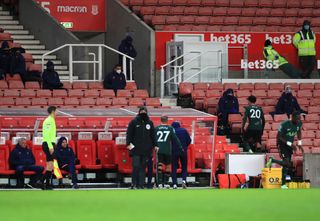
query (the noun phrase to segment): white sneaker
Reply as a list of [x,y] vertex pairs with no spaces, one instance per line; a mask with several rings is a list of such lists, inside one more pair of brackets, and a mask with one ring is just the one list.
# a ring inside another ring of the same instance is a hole
[[164,189],[163,184],[159,184],[158,187],[158,189],[163,189],[163,187]]
[[250,148],[248,152],[250,153],[254,153]]
[[165,187],[163,188],[170,189],[170,185],[167,184],[163,186]]
[[187,189],[187,186],[185,181],[182,182],[182,187],[183,189]]
[[173,189],[177,189],[177,185],[175,183],[173,186]]
[[289,189],[287,185],[283,185],[282,184],[281,189]]

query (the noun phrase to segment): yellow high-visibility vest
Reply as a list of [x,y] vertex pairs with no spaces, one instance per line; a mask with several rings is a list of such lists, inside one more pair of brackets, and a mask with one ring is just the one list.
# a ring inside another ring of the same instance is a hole
[[263,52],[264,56],[267,61],[278,61],[279,66],[283,65],[284,64],[288,63],[286,59],[280,55],[277,51],[272,48],[272,46],[266,46],[268,47],[264,47],[264,51]]
[[312,36],[309,36],[309,32],[306,33],[306,35],[301,31],[294,34],[293,42],[294,46],[298,49],[298,55],[301,56],[315,56],[316,54],[316,50],[315,46],[316,40],[316,35],[312,31],[313,38],[312,40]]

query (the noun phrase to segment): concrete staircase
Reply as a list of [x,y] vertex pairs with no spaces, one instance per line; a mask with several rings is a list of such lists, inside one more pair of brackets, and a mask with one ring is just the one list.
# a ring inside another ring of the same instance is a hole
[[[10,12],[0,7],[0,27],[4,29],[6,33],[10,33],[15,43],[19,43],[25,49],[27,53],[33,54],[34,64],[41,64],[41,56],[50,50],[46,50],[46,46],[42,44],[39,40],[35,39],[35,36],[29,33],[29,31],[24,29],[23,25],[20,25],[19,21],[14,19],[10,14]],[[52,60],[55,65],[55,69],[59,74],[61,80],[69,80],[69,73],[68,66],[62,64],[62,61],[58,59],[56,55],[50,55],[45,58],[45,64],[47,60]],[[74,76],[72,80],[78,80],[78,76]]]

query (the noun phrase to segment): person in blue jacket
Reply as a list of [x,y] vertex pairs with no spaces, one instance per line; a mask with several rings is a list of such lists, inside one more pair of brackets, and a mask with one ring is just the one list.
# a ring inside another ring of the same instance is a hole
[[62,89],[63,87],[63,83],[61,83],[58,73],[56,72],[54,68],[54,64],[53,62],[49,60],[46,65],[46,70],[43,72],[42,77],[43,85],[43,89],[51,89],[49,90],[58,89]]
[[177,187],[177,172],[179,161],[180,161],[182,169],[182,186],[184,189],[187,188],[187,170],[188,160],[187,151],[188,147],[191,143],[191,138],[187,130],[181,127],[179,122],[173,122],[172,125],[178,138],[179,139],[183,149],[183,151],[179,148],[177,144],[173,141],[172,150],[172,176],[173,188],[176,189]]
[[56,151],[55,149],[55,154],[58,162],[59,168],[62,170],[68,171],[70,174],[72,181],[74,190],[79,188],[77,183],[78,183],[75,165],[75,162],[76,158],[72,148],[68,146],[68,143],[66,138],[65,137],[61,137],[58,141]]
[[24,171],[31,171],[35,172],[35,174],[31,176],[30,182],[25,185],[30,188],[35,188],[38,180],[41,178],[44,167],[36,165],[34,164],[36,163],[35,158],[31,150],[28,148],[26,139],[25,138],[21,138],[16,146],[11,152],[9,157],[9,161],[10,167],[16,171],[17,181],[17,187],[19,188],[23,188],[25,184],[24,183]]

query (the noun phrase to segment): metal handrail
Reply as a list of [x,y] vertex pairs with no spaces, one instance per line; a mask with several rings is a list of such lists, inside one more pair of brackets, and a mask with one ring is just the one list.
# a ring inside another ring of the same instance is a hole
[[[42,66],[42,72],[44,69],[44,63],[45,57],[51,54],[67,47],[69,47],[69,81],[72,82],[73,80],[73,64],[76,63],[91,63],[96,64],[97,62],[99,67],[98,69],[99,75],[99,79],[98,80],[102,81],[102,48],[105,48],[111,51],[123,56],[123,72],[127,75],[126,59],[129,59],[130,63],[130,77],[129,81],[133,79],[132,74],[132,63],[135,59],[115,49],[103,44],[64,44],[50,51],[45,53],[41,56]],[[75,47],[98,47],[98,60],[96,61],[73,61],[73,52],[72,48]],[[126,76],[127,78],[128,80],[128,76]]]
[[181,55],[173,60],[172,60],[169,62],[163,65],[161,65],[161,68],[163,68],[176,61],[184,57],[189,54],[196,53],[201,53],[198,51],[191,51],[187,53],[186,53],[182,55]]
[[[199,72],[196,73],[184,80],[183,82],[185,82],[189,80],[202,73],[202,72],[212,68],[222,68],[221,64],[220,66],[214,65],[212,66],[207,66],[199,71]],[[221,79],[221,76],[220,77]]]
[[179,66],[177,66],[177,68],[181,68],[186,65],[192,62],[196,59],[207,53],[212,52],[222,52],[222,50],[215,50],[213,51],[208,51],[200,53],[199,55],[191,59],[187,62],[186,62],[183,64]]

